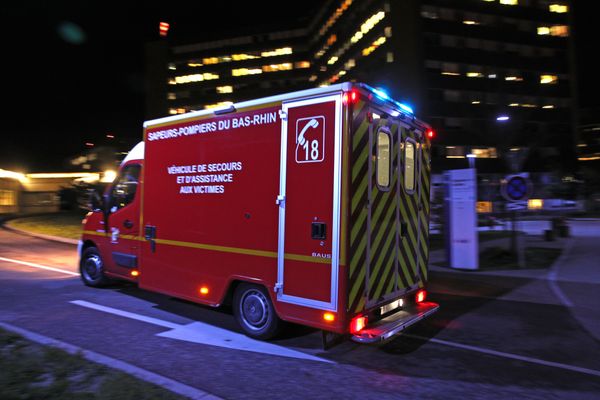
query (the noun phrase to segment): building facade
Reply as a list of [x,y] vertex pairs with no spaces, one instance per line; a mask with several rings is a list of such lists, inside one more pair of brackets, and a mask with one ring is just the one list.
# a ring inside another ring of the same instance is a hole
[[570,37],[568,1],[561,0],[332,0],[324,2],[308,26],[256,35],[240,36],[215,41],[174,45],[164,41],[149,44],[147,54],[148,118],[226,105],[232,102],[345,81],[359,81],[385,90],[394,98],[411,105],[419,116],[430,123],[437,131],[437,158],[443,161],[442,168],[465,168],[476,159],[478,168],[498,170],[500,164],[509,169],[544,170],[575,156],[572,124],[572,89],[569,66]]

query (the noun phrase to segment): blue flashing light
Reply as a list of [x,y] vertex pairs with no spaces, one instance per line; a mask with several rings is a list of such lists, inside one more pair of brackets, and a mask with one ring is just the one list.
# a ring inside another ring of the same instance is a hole
[[410,106],[396,101],[391,98],[386,91],[380,88],[375,88],[369,87],[369,88],[378,98],[383,100],[390,101],[396,105],[403,111],[410,114],[414,115],[414,111],[412,107]]
[[401,103],[397,103],[397,104],[402,110],[411,114],[414,114],[413,108],[405,104]]
[[386,100],[390,100],[390,98],[388,94],[383,90],[381,89],[377,89],[373,88],[372,91],[380,98]]

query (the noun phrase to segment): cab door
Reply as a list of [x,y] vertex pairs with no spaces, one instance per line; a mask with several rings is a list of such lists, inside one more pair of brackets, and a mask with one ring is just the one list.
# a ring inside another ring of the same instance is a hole
[[109,273],[130,277],[131,271],[137,268],[140,237],[140,228],[139,224],[140,212],[139,208],[140,202],[140,196],[138,188],[141,169],[141,164],[133,163],[123,166],[107,197],[108,213],[106,230],[109,239],[108,254],[105,254],[105,264]]

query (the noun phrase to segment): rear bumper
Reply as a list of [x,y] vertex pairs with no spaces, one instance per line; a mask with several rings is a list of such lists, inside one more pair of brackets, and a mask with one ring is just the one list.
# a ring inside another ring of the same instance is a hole
[[358,333],[350,337],[353,341],[361,343],[375,343],[384,341],[399,333],[408,327],[432,314],[439,308],[438,304],[430,302],[424,302],[416,305],[408,309],[404,309],[372,324],[367,326]]

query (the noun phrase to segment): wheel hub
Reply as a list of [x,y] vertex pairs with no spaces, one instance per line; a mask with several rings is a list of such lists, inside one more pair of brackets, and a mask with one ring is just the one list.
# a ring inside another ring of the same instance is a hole
[[241,305],[242,316],[247,325],[252,329],[259,330],[265,325],[269,315],[267,300],[261,292],[252,290],[248,292],[244,297]]
[[83,268],[83,272],[87,280],[93,281],[97,279],[101,276],[102,266],[102,262],[99,256],[95,255],[88,257],[85,261]]

